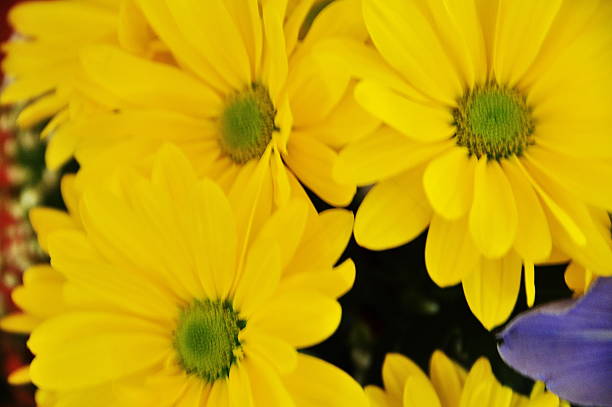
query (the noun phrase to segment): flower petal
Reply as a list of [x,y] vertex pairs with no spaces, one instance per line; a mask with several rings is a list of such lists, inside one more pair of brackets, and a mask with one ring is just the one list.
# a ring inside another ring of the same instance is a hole
[[320,359],[303,354],[299,354],[297,368],[290,374],[282,377],[288,390],[292,395],[299,406],[304,407],[368,407],[368,402],[360,385],[352,378],[340,369]]
[[406,170],[413,168],[450,148],[455,143],[450,140],[434,143],[426,143],[414,142],[395,130],[385,127],[372,134],[351,143],[340,152],[334,171],[334,177],[340,181],[355,182],[359,185],[367,185],[398,174]]
[[437,215],[433,215],[429,229],[425,249],[425,261],[429,275],[435,283],[442,287],[451,286],[457,284],[477,266],[480,257],[480,253],[470,238],[465,237],[468,227],[467,218],[454,221],[448,221]]
[[371,81],[364,81],[359,83],[355,89],[355,97],[364,109],[388,125],[410,138],[418,141],[433,142],[450,139],[456,131],[453,121],[452,111],[445,107],[435,107],[415,102],[383,86]]
[[475,156],[470,157],[466,149],[460,148],[455,148],[435,159],[428,165],[423,176],[423,184],[429,200],[436,213],[450,220],[457,219],[465,214],[468,210],[472,202],[473,194],[474,170],[478,161]]
[[493,59],[495,75],[498,81],[513,86],[518,82],[529,68],[538,54],[558,11],[562,4],[562,0],[549,0],[545,2],[536,2],[529,0],[500,0],[496,27],[494,53]]
[[324,200],[335,206],[346,206],[351,202],[356,191],[355,183],[341,183],[336,181],[333,176],[333,170],[338,156],[336,152],[318,140],[312,138],[295,134],[289,139],[288,152],[284,157],[287,164],[299,179],[303,183]]
[[308,347],[327,339],[338,327],[341,317],[341,307],[336,301],[315,291],[285,291],[273,298],[256,312],[248,322],[264,331],[281,339],[298,348]]
[[463,290],[467,301],[473,313],[486,328],[490,330],[506,321],[514,308],[520,287],[521,275],[521,261],[514,251],[499,259],[493,260],[481,258],[481,264],[475,271],[467,275],[463,280]]
[[400,246],[410,241],[422,233],[429,223],[432,216],[432,211],[427,202],[421,183],[422,171],[418,170],[413,171],[385,180],[374,186],[365,198],[357,212],[355,224],[355,238],[361,246],[374,250],[382,250]]
[[384,58],[419,90],[424,94],[450,106],[454,106],[458,97],[463,93],[463,86],[454,65],[447,55],[435,32],[434,28],[429,20],[415,2],[409,2],[401,0],[389,0],[382,2],[375,0],[365,0],[364,5],[364,18],[373,41],[382,54]]
[[501,257],[510,250],[516,236],[518,222],[515,200],[510,184],[497,161],[488,161],[482,157],[476,167],[474,185],[474,201],[469,216],[470,231],[476,245],[486,257],[493,258]]
[[612,379],[612,308],[612,278],[600,278],[593,285],[589,292],[579,300],[558,302],[537,308],[518,317],[500,334],[502,342],[499,348],[500,354],[506,362],[519,371],[545,383],[550,390],[573,403],[588,405],[612,406],[612,387],[609,385]]

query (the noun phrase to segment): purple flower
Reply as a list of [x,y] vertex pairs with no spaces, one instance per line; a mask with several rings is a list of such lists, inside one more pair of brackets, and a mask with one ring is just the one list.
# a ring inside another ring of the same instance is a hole
[[539,307],[516,318],[500,335],[501,341],[499,351],[505,362],[520,372],[537,380],[543,381],[551,391],[571,402],[585,405],[612,406],[612,278],[599,278],[581,299],[562,301]]

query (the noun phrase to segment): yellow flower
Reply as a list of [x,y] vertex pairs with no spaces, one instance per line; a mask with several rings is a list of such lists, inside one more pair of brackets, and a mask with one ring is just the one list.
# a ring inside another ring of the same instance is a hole
[[[180,1],[144,0],[138,2],[150,25],[172,53],[173,61],[153,61],[132,55],[114,46],[91,47],[82,54],[82,63],[88,79],[79,83],[82,95],[95,101],[104,110],[98,114],[84,115],[58,130],[50,144],[47,158],[50,167],[56,167],[74,152],[82,167],[82,179],[97,179],[122,162],[139,168],[149,166],[151,154],[164,142],[172,142],[184,150],[201,174],[206,174],[217,181],[227,190],[241,175],[247,177],[257,161],[265,163],[265,182],[278,203],[286,202],[292,195],[304,195],[299,180],[327,202],[341,207],[351,202],[356,186],[333,181],[332,170],[338,151],[350,138],[363,136],[377,127],[378,121],[366,114],[355,102],[349,74],[335,67],[323,66],[312,54],[313,46],[325,38],[341,36],[364,42],[367,35],[357,0],[342,0],[313,6],[313,0],[292,1],[290,6],[283,0]],[[324,8],[314,21],[312,13]]]
[[[38,1],[21,3],[10,11],[9,20],[16,32],[15,38],[3,46],[6,56],[2,64],[3,71],[11,81],[3,90],[1,96],[1,104],[8,104],[32,102],[23,110],[18,118],[18,124],[27,127],[54,115],[66,107],[69,101],[71,82],[77,74],[79,67],[78,55],[80,50],[92,43],[113,42],[117,31],[116,21],[119,11],[119,0],[102,1],[86,0],[82,1]],[[56,120],[63,120],[68,114],[65,110]]]
[[356,88],[356,97],[363,107],[389,126],[376,134],[354,141],[341,152],[334,173],[338,180],[363,185],[379,182],[366,197],[356,217],[355,236],[360,245],[378,250],[399,246],[413,239],[429,226],[425,256],[429,275],[440,287],[461,283],[471,309],[487,329],[505,322],[514,307],[524,265],[528,302],[533,305],[535,295],[533,265],[547,262],[560,251],[565,257],[582,256],[594,274],[610,275],[612,269],[609,233],[601,233],[597,219],[612,209],[612,188],[608,188],[612,173],[612,141],[609,130],[612,123],[612,82],[609,77],[612,51],[612,32],[609,28],[612,8],[610,1],[453,0],[442,2],[424,2],[413,0],[363,0],[364,19],[376,49],[348,40],[329,41],[318,50],[330,64],[342,64],[362,79]]
[[384,362],[382,374],[385,390],[373,385],[365,388],[371,407],[476,407],[569,407],[566,402],[560,402],[557,396],[544,390],[543,383],[536,383],[529,398],[513,392],[509,387],[502,386],[496,379],[486,358],[479,359],[468,373],[460,366],[446,357],[441,351],[435,351],[430,361],[430,374],[428,378],[415,363],[400,354],[388,354]]
[[[229,199],[211,180],[199,180],[188,159],[174,147],[168,145],[153,157],[152,176],[147,178],[132,171],[120,171],[114,189],[97,187],[86,190],[79,200],[78,212],[62,216],[50,210],[32,215],[43,244],[48,249],[53,269],[44,267],[27,272],[25,286],[15,294],[26,315],[8,317],[2,326],[34,328],[28,344],[35,356],[28,374],[50,401],[61,400],[68,406],[82,406],[99,397],[108,405],[211,406],[324,406],[367,405],[361,386],[340,370],[316,358],[298,353],[296,349],[312,346],[331,336],[340,321],[341,309],[336,299],[350,288],[355,278],[354,264],[349,260],[334,268],[349,239],[352,227],[352,214],[336,208],[316,215],[303,200],[293,200],[270,216],[265,208],[253,206],[254,183],[241,184],[240,194],[230,193]],[[22,324],[25,317],[37,317],[37,323],[29,327]]]

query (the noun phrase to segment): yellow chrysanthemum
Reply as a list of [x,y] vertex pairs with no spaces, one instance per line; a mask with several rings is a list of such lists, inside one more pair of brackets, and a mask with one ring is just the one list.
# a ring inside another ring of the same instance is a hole
[[79,56],[80,51],[94,43],[120,44],[133,51],[141,50],[148,45],[150,38],[141,34],[142,29],[133,18],[134,14],[129,0],[63,0],[59,1],[34,1],[21,3],[13,8],[8,17],[16,33],[13,39],[3,46],[6,56],[1,66],[9,81],[0,96],[1,104],[22,104],[29,103],[19,115],[17,124],[26,127],[58,114],[55,120],[51,122],[45,134],[83,107],[74,102],[69,113],[68,106],[74,94],[74,80],[81,75]]
[[329,63],[342,64],[364,80],[356,87],[356,98],[366,109],[389,126],[382,131],[351,143],[340,155],[335,172],[338,180],[363,185],[379,181],[364,201],[356,217],[355,236],[360,245],[376,250],[399,246],[414,238],[429,226],[425,256],[429,274],[438,285],[447,286],[461,283],[471,309],[487,329],[505,322],[514,307],[524,265],[528,302],[532,305],[535,295],[533,265],[547,262],[559,252],[566,257],[579,256],[594,274],[610,275],[612,269],[609,233],[602,233],[596,219],[612,208],[612,189],[608,187],[612,174],[612,88],[609,76],[612,63],[611,1],[452,0],[446,1],[390,0],[363,0],[364,19],[376,49],[346,40],[330,41],[320,49]]
[[192,161],[200,174],[207,174],[228,190],[242,172],[252,171],[252,162],[263,161],[266,167],[265,178],[278,203],[287,201],[293,194],[304,194],[298,179],[326,201],[337,206],[348,205],[354,194],[356,185],[334,182],[331,172],[339,149],[351,138],[364,136],[377,127],[378,122],[359,107],[353,97],[353,85],[347,72],[334,67],[323,66],[312,54],[313,46],[325,38],[340,36],[364,42],[367,35],[357,0],[339,0],[332,3],[309,0],[294,1],[287,5],[287,0],[175,1],[143,0],[138,3],[149,24],[172,53],[174,61],[150,61],[111,46],[91,47],[82,54],[82,63],[88,79],[80,83],[81,94],[97,103],[103,111],[97,114],[84,115],[58,130],[49,146],[48,164],[54,168],[74,152],[82,167],[81,177],[96,180],[119,162],[142,168],[150,165],[150,156],[163,142],[171,142],[182,148]]
[[[63,406],[104,405],[215,406],[324,406],[367,405],[362,389],[346,373],[314,357],[298,353],[297,349],[317,344],[333,333],[341,318],[341,308],[335,299],[351,288],[356,272],[350,259],[334,268],[351,234],[352,214],[338,209],[315,214],[303,200],[293,200],[270,216],[266,207],[254,207],[257,185],[247,182],[227,198],[219,187],[207,179],[199,181],[189,161],[174,147],[167,146],[154,156],[150,179],[131,171],[119,172],[114,190],[98,187],[86,190],[79,200],[78,210],[70,215],[51,210],[36,211],[31,215],[44,247],[48,248],[53,268],[39,266],[27,271],[25,285],[17,290],[14,296],[26,313],[3,320],[4,329],[33,331],[28,344],[35,356],[28,373],[34,383],[41,388],[45,406]],[[20,371],[18,379],[23,380],[28,374]]]
[[566,402],[560,402],[557,396],[544,390],[543,384],[536,383],[529,398],[523,396],[500,384],[496,379],[486,358],[479,359],[468,373],[460,366],[446,357],[441,351],[435,351],[430,361],[430,374],[428,378],[414,362],[399,354],[388,354],[384,362],[382,374],[385,390],[373,385],[365,388],[372,407],[486,407],[570,407]]

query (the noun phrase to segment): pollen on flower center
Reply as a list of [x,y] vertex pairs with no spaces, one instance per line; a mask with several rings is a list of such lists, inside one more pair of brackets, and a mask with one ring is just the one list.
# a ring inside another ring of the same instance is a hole
[[246,326],[246,322],[240,318],[229,301],[194,300],[194,302],[181,310],[176,330],[174,334],[174,346],[177,353],[179,363],[186,372],[197,376],[209,383],[228,377],[232,366],[240,357],[242,347],[238,337],[240,331]]
[[276,129],[274,120],[276,112],[268,91],[265,86],[258,83],[254,83],[242,91],[236,93],[227,100],[225,108],[220,118],[220,144],[223,151],[230,156],[233,161],[239,164],[245,163],[252,159],[260,157],[264,152],[272,137],[272,133]]
[[526,99],[518,90],[493,83],[484,86],[480,86],[470,90],[460,99],[458,108],[453,111],[457,131],[455,136],[458,145],[468,148],[469,152],[479,158],[484,155],[491,159],[499,160],[514,155],[521,155],[528,146],[533,144],[534,123],[531,111],[527,104]]

